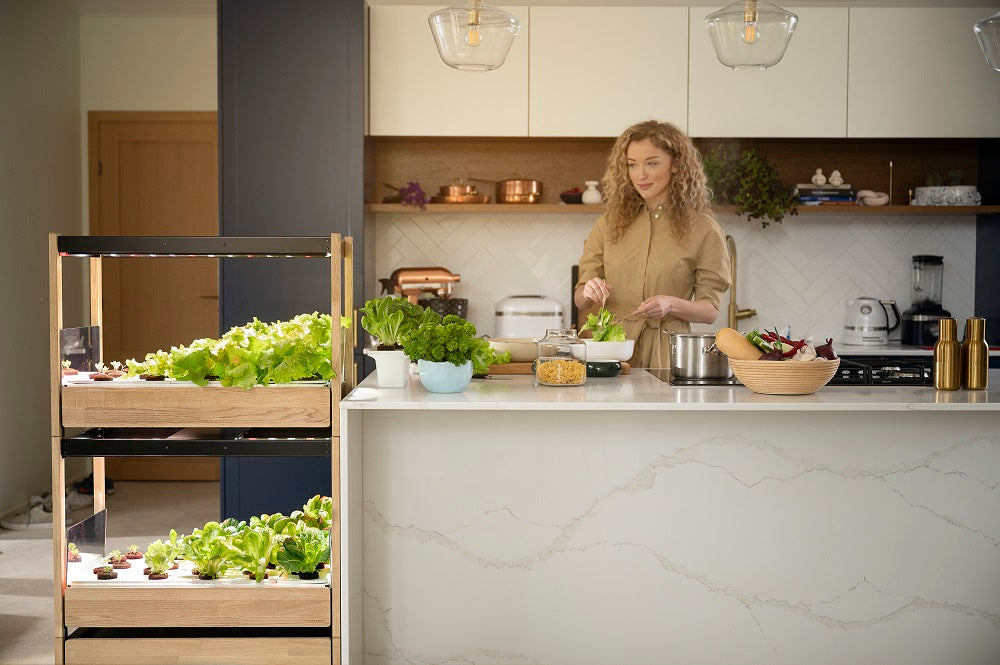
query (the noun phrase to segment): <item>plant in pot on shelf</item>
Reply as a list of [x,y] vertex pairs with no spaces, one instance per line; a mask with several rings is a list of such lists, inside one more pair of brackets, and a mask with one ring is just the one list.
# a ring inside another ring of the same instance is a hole
[[777,177],[777,171],[769,161],[752,150],[741,151],[737,146],[730,144],[725,146],[717,146],[706,155],[703,162],[709,189],[710,189],[714,203],[736,205],[735,215],[746,217],[749,222],[759,218],[763,227],[768,226],[769,221],[780,222],[786,214],[797,215],[793,188],[784,186]]
[[277,555],[278,565],[291,573],[296,574],[303,580],[317,579],[319,575],[319,569],[330,560],[331,552],[329,531],[295,523],[285,526],[283,544]]
[[478,338],[475,325],[455,315],[447,315],[439,323],[423,323],[407,339],[403,347],[408,357],[417,362],[421,382],[429,392],[450,393],[460,392],[470,384],[473,373],[488,373],[491,364],[509,363],[509,351],[498,356],[486,339]]
[[375,349],[366,349],[365,353],[376,361],[376,378],[380,388],[401,388],[406,386],[410,361],[402,349],[408,335],[422,324],[440,321],[440,315],[428,308],[423,308],[410,302],[405,298],[386,296],[370,299],[360,310],[362,315],[361,325],[377,342]]

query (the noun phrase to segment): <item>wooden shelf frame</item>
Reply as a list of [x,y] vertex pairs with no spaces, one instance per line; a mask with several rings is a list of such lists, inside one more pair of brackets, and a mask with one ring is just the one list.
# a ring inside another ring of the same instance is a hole
[[[106,446],[111,454],[121,454],[130,441],[126,430],[172,427],[265,428],[322,428],[324,437],[292,438],[311,456],[320,451],[329,461],[336,516],[340,516],[339,401],[354,385],[352,332],[340,328],[340,316],[353,311],[353,238],[332,234],[328,237],[122,237],[49,235],[50,353],[50,419],[53,506],[54,663],[119,662],[126,651],[132,663],[176,662],[176,652],[210,654],[213,663],[258,662],[245,660],[248,638],[161,637],[151,638],[66,638],[69,626],[180,628],[188,630],[201,626],[322,627],[324,637],[250,637],[267,662],[285,652],[299,663],[340,663],[341,538],[339,517],[331,530],[331,586],[264,588],[179,588],[73,587],[67,585],[65,483],[65,453],[93,457],[94,514],[106,509],[104,458],[99,437],[66,436],[65,427],[120,428]],[[63,386],[60,359],[60,332],[63,327],[63,259],[80,256],[89,260],[91,326],[101,326],[103,260],[127,257],[231,256],[262,258],[309,258],[330,260],[332,332],[331,361],[336,377],[329,383],[300,386],[262,386],[247,390],[217,386]],[[259,440],[247,448],[229,453],[224,449],[237,443],[219,435],[203,441],[216,454],[275,456],[274,446]],[[139,447],[128,454],[171,455],[170,446],[197,446],[198,440],[173,441],[155,436],[137,438]],[[73,444],[88,448],[72,452]],[[135,609],[143,607],[152,608],[147,614]]]
[[[604,211],[604,205],[564,204],[427,204],[424,210],[409,205],[372,203],[365,206],[366,212],[416,215],[479,214],[491,215],[495,214],[508,215],[555,214],[600,216]],[[881,216],[940,216],[995,215],[1000,214],[1000,206],[925,206],[894,205],[890,206],[797,206],[798,216],[820,215]],[[712,206],[716,214],[730,214],[735,212],[736,206]]]

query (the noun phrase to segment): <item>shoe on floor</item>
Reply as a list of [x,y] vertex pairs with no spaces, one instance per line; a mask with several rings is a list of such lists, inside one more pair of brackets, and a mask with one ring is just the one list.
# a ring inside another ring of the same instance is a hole
[[[77,490],[80,494],[87,495],[93,495],[93,474],[91,474],[84,479],[73,484],[73,488]],[[111,478],[105,477],[105,491],[108,496],[115,493],[114,481]]]
[[[52,515],[51,508],[46,510],[43,503],[34,503],[29,509],[9,513],[0,520],[0,526],[6,529],[15,530],[40,529],[52,529]],[[72,518],[66,514],[66,525],[74,524]]]

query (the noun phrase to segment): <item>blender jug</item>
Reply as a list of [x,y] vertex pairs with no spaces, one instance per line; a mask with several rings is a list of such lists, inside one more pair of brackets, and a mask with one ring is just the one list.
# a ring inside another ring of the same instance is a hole
[[903,312],[901,328],[901,343],[920,346],[932,346],[937,342],[939,331],[939,321],[943,318],[948,318],[952,315],[941,307],[943,280],[943,257],[936,255],[914,255],[912,259],[912,280],[911,307]]

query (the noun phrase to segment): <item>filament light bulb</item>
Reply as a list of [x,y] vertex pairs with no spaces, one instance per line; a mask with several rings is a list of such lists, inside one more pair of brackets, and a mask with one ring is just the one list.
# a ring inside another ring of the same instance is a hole
[[480,20],[481,21],[479,5],[481,3],[477,0],[473,0],[472,7],[468,13],[467,32],[465,38],[466,44],[471,47],[478,47],[481,42]]
[[757,12],[757,2],[751,0],[747,0],[744,10],[744,30],[742,34],[743,41],[747,44],[753,44],[757,42],[759,38],[759,32],[757,28],[758,15]]

